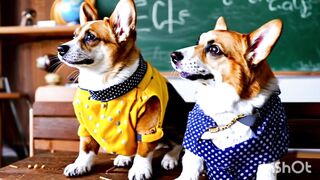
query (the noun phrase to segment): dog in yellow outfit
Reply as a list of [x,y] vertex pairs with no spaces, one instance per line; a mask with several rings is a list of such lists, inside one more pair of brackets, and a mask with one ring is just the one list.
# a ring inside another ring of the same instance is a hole
[[[135,88],[118,98],[107,101],[91,100],[91,96],[90,91],[78,88],[75,97],[73,105],[80,125],[78,131],[78,135],[81,137],[85,137],[91,135],[100,145],[107,152],[130,156],[135,154],[137,149],[137,140],[144,142],[152,142],[158,140],[163,137],[162,123],[168,99],[167,82],[159,72],[148,63],[147,64],[147,71],[141,82]],[[157,125],[144,134],[140,134],[136,135],[135,129],[137,124],[137,121],[144,112],[146,103],[150,97],[154,97],[155,96],[160,100],[161,108],[161,115],[158,120]]]
[[80,176],[90,172],[100,146],[110,153],[118,154],[114,161],[114,166],[126,166],[133,162],[128,174],[128,179],[149,179],[152,175],[152,161],[153,153],[160,142],[167,140],[171,149],[162,159],[161,164],[164,169],[172,169],[177,166],[180,153],[182,148],[180,144],[184,133],[188,114],[190,108],[172,86],[159,72],[143,59],[140,51],[136,45],[136,10],[133,0],[120,0],[110,18],[106,17],[102,20],[96,20],[97,14],[90,4],[82,3],[80,10],[80,26],[75,31],[73,40],[58,46],[58,58],[66,64],[79,70],[79,88],[76,93],[74,101],[74,108],[80,124],[78,131],[80,138],[79,154],[76,160],[65,168],[64,172],[65,176]]

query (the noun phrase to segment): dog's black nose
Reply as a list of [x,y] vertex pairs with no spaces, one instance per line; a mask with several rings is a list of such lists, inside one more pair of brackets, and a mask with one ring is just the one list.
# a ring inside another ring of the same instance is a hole
[[58,46],[57,48],[59,55],[63,56],[64,55],[67,53],[70,48],[68,45],[60,45],[62,46]]
[[172,52],[171,55],[170,55],[173,62],[176,63],[182,60],[184,57],[182,53],[178,51],[174,51],[176,52]]

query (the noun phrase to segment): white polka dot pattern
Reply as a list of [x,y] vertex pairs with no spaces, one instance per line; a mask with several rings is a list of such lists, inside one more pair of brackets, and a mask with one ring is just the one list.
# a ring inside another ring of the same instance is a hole
[[287,152],[288,146],[288,134],[287,121],[283,106],[278,96],[279,92],[275,92],[264,106],[257,110],[260,114],[260,118],[257,119],[255,123],[251,128],[257,136],[246,141],[224,150],[220,150],[213,144],[211,140],[204,140],[200,139],[201,135],[210,128],[216,126],[216,124],[212,118],[205,115],[198,105],[196,104],[193,110],[189,113],[187,129],[185,135],[183,144],[185,148],[204,159],[208,175],[210,179],[255,179],[258,165],[275,161],[279,159]]
[[119,84],[115,85],[103,90],[97,91],[92,91],[90,90],[91,99],[96,100],[103,102],[106,102],[112,100],[125,94],[133,89],[138,86],[138,85],[142,80],[144,77],[147,70],[147,63],[143,60],[142,56],[140,56],[139,65],[137,69],[134,73],[133,75],[132,75],[127,79],[123,82]]

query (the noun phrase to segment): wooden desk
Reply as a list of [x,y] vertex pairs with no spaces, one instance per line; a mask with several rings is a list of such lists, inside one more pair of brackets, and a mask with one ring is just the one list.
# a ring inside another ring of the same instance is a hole
[[[68,179],[63,174],[63,169],[70,163],[74,161],[77,156],[77,153],[71,152],[57,152],[53,153],[45,152],[46,153],[37,154],[33,157],[28,158],[17,162],[9,166],[4,167],[0,169],[0,180],[5,179],[38,180],[55,179],[53,180]],[[93,168],[91,173],[85,176],[71,179],[76,179],[97,180],[101,177],[108,178],[114,180],[123,180],[127,179],[128,168],[114,168],[112,160],[113,162],[114,155],[99,153],[96,165]],[[318,155],[311,158],[301,154],[290,153],[281,160],[290,166],[295,161],[308,162],[311,166],[311,174],[304,172],[300,174],[290,173],[283,173],[278,175],[279,180],[285,179],[296,180],[302,180],[300,179],[309,180],[320,179],[320,160]],[[155,155],[153,162],[154,179],[159,180],[175,179],[181,173],[181,167],[169,171],[163,170],[159,165],[165,151],[158,151]],[[38,166],[45,165],[45,169],[28,169],[28,164],[33,166],[38,163]],[[202,176],[199,180],[206,180],[206,177]],[[299,170],[300,166],[296,165],[296,169]]]
[[[48,153],[38,154],[33,157],[28,158],[17,162],[9,166],[4,167],[0,169],[0,179],[5,179],[36,180],[53,179],[58,180],[63,179],[67,179],[63,174],[63,169],[70,163],[74,161],[77,156],[77,153],[67,152],[56,152],[54,153]],[[128,168],[113,168],[113,158],[116,156],[100,153],[98,156],[97,164],[93,167],[92,172],[88,175],[81,177],[72,179],[98,180],[100,176],[114,180],[123,180],[127,179]],[[155,157],[153,169],[155,179],[162,180],[168,179],[172,179],[176,178],[180,174],[181,168],[176,169],[171,171],[167,171],[160,168],[161,153],[160,152],[158,157]],[[28,165],[34,165],[38,163],[38,166],[45,165],[45,169],[28,169]],[[109,170],[107,174],[106,173],[107,170]],[[205,180],[205,177],[201,178]]]

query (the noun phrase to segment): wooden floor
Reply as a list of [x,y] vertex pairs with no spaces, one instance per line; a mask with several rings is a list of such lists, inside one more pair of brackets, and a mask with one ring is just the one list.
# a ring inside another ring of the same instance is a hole
[[[14,180],[18,179],[23,180],[43,180],[50,179],[54,180],[67,179],[62,173],[66,165],[74,161],[77,155],[76,153],[68,152],[59,152],[51,153],[47,152],[47,153],[38,154],[33,157],[22,160],[15,163],[11,165],[4,167],[0,169],[0,180],[5,179],[10,179]],[[70,178],[75,180],[78,179],[95,180],[99,179],[103,180],[105,178],[115,180],[123,180],[127,179],[128,168],[115,168],[112,162],[115,156],[100,153],[98,156],[97,164],[93,168],[92,172],[86,176],[75,178]],[[312,166],[311,170],[313,170],[311,174],[305,172],[300,174],[290,173],[279,174],[278,179],[283,180],[281,179],[287,180],[288,179],[293,180],[297,179],[310,180],[320,179],[320,159],[307,159],[300,158],[299,161],[304,162],[308,162]],[[153,179],[160,180],[168,180],[178,177],[181,171],[181,167],[179,167],[174,170],[169,171],[163,170],[160,166],[160,161],[162,157],[163,153],[161,152],[156,154],[153,163],[153,170],[154,174]],[[292,154],[287,156],[283,160],[288,164],[292,164]],[[29,169],[28,166],[31,165],[32,167],[37,164],[38,168],[34,169],[33,168]],[[208,179],[204,176],[201,176],[201,180]],[[43,165],[45,165],[44,169],[39,168]],[[299,165],[295,167],[299,170]]]

